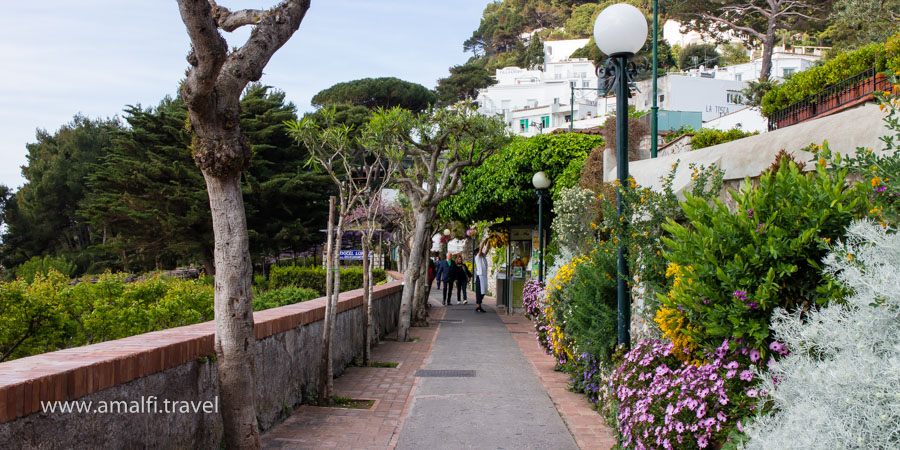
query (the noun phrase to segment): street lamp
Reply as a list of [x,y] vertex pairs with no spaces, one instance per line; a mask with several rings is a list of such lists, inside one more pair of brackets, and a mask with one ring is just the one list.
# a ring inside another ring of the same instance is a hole
[[[607,85],[616,90],[616,135],[617,177],[620,185],[617,194],[617,216],[624,236],[626,235],[628,222],[624,215],[624,208],[622,191],[628,187],[628,106],[630,74],[636,70],[634,63],[628,62],[644,45],[648,32],[647,22],[642,12],[629,4],[620,3],[605,8],[598,16],[594,25],[594,38],[599,49],[609,57],[603,71]],[[618,289],[618,312],[617,316],[618,328],[618,343],[630,347],[630,332],[631,298],[628,286],[630,274],[626,259],[626,247],[620,238],[618,245],[617,263],[618,267],[617,285]]]
[[535,173],[532,179],[532,183],[536,190],[538,198],[539,214],[538,222],[539,242],[539,257],[538,278],[539,282],[543,283],[544,255],[544,243],[543,214],[542,209],[544,198],[547,189],[551,185],[551,181],[542,170],[536,173]]

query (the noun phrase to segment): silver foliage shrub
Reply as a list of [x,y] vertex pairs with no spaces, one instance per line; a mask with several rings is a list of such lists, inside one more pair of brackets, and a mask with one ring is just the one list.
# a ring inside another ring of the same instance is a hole
[[762,394],[768,393],[764,400],[773,407],[771,415],[757,417],[753,424],[745,428],[750,439],[745,447],[749,449],[835,449],[839,448],[878,449],[900,449],[900,235],[869,222],[863,221],[852,224],[845,242],[836,245],[826,260],[827,270],[853,291],[845,304],[835,304],[810,311],[803,321],[798,314],[780,310],[775,313],[772,325],[776,340],[785,344],[790,353],[772,366],[759,387]]

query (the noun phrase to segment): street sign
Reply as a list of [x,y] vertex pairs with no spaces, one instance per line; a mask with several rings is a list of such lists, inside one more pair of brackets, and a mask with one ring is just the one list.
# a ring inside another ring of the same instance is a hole
[[363,250],[340,250],[339,260],[354,260],[363,261]]

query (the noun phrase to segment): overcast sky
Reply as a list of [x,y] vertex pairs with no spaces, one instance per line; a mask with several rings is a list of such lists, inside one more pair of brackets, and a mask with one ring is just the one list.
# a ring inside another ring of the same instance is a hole
[[[36,127],[53,132],[79,112],[93,118],[118,116],[126,104],[156,105],[166,95],[174,95],[179,81],[185,75],[188,40],[175,0],[47,0],[6,2],[3,13],[8,18],[0,29],[0,184],[19,188],[24,182],[19,168],[26,163],[26,143],[35,142]],[[261,81],[284,91],[301,113],[313,109],[308,102],[315,93],[338,82],[368,77],[393,76],[433,88],[437,79],[446,76],[449,66],[464,63],[468,56],[462,52],[462,43],[477,28],[483,8],[490,0],[314,0],[297,34],[273,56]],[[277,0],[219,0],[219,4],[234,9],[271,7]],[[231,46],[240,46],[249,34],[249,29],[225,35]]]

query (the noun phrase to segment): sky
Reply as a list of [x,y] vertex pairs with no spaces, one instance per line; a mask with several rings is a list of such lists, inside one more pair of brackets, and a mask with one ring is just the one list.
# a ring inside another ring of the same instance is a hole
[[[20,167],[26,163],[26,144],[34,142],[37,128],[54,132],[79,113],[92,118],[118,117],[126,105],[156,106],[166,95],[175,95],[179,81],[184,77],[189,41],[174,0],[47,0],[9,2],[3,9],[8,19],[0,29],[0,183],[17,189],[25,182]],[[301,26],[288,43],[273,55],[260,82],[284,91],[301,113],[311,110],[311,96],[335,83],[369,77],[392,76],[433,88],[438,78],[446,77],[450,66],[464,63],[470,55],[463,53],[462,44],[479,25],[482,11],[491,0],[461,0],[445,1],[423,0],[314,0]],[[218,0],[219,4],[233,10],[247,8],[266,9],[276,4],[277,0]],[[249,35],[248,26],[231,33],[223,33],[231,46],[241,46]]]

